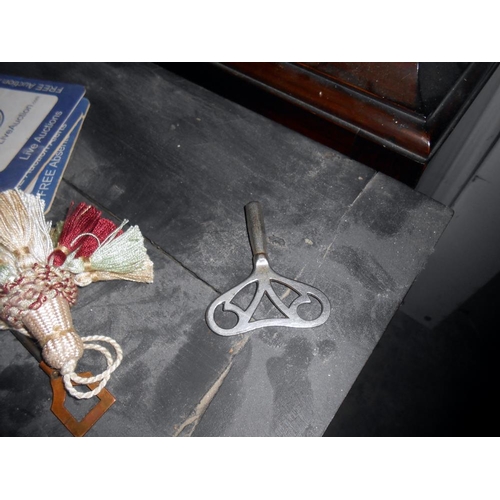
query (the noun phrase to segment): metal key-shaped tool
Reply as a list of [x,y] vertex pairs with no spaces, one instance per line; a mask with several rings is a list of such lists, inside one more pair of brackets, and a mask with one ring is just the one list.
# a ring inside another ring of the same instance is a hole
[[[206,312],[206,321],[210,329],[219,335],[230,336],[244,333],[260,328],[271,326],[282,326],[294,328],[309,328],[318,326],[326,322],[330,314],[330,304],[326,296],[319,290],[309,285],[281,276],[271,268],[268,261],[266,245],[266,236],[262,211],[260,203],[255,201],[245,205],[245,212],[248,232],[253,255],[253,271],[249,277],[240,284],[218,297],[208,308]],[[266,294],[272,303],[284,317],[278,318],[269,318],[256,320],[253,316],[262,299]],[[318,300],[321,306],[321,312],[318,317],[312,320],[303,319],[297,312],[299,306],[311,303],[311,296]],[[235,313],[238,319],[236,325],[230,328],[222,328],[215,320],[215,311],[221,305],[224,312],[229,311]],[[249,306],[244,309],[235,304],[233,300],[243,289],[253,283],[257,283],[256,292]],[[299,296],[288,306],[278,296],[272,286],[273,282],[278,283],[290,289]]]

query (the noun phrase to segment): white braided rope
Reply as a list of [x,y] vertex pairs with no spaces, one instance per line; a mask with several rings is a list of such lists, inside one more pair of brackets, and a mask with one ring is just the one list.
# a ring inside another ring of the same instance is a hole
[[[63,380],[67,391],[73,396],[78,399],[88,399],[98,394],[104,387],[108,381],[112,372],[119,366],[123,358],[123,351],[117,342],[113,338],[97,335],[80,338],[84,344],[84,349],[90,349],[99,351],[106,357],[107,363],[107,369],[98,375],[90,377],[80,377],[74,371],[63,376]],[[100,381],[100,383],[94,390],[85,392],[79,391],[73,386],[72,382],[79,384],[89,384]],[[107,349],[99,344],[90,343],[88,342],[99,341],[106,342],[113,346],[116,353],[116,357],[115,361]]]

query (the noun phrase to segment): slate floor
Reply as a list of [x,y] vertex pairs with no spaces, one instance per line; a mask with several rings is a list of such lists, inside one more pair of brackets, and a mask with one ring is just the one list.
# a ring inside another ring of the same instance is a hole
[[409,437],[416,436],[445,437],[483,437],[498,436],[498,418],[495,410],[499,387],[498,358],[500,342],[498,334],[498,306],[500,302],[500,276],[496,276],[480,291],[436,328],[431,330],[398,311],[326,432],[325,437],[346,436],[360,436]]
[[[496,360],[500,342],[495,330],[497,307],[500,302],[500,277],[497,276],[465,304],[438,327],[431,330],[398,311],[326,432],[324,436],[496,436],[498,427],[494,406],[499,387]],[[239,102],[266,114],[273,119],[286,117],[285,124],[294,128],[293,124],[300,124],[304,117],[288,113],[280,113],[279,103],[258,92],[257,103],[252,93],[237,96],[230,87],[224,87],[217,78],[213,83],[207,73],[193,71],[193,66],[185,65],[167,65],[168,69]]]

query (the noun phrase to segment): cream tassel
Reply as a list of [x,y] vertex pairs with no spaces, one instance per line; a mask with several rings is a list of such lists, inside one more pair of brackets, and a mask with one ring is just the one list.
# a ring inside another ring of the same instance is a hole
[[52,244],[49,231],[51,224],[45,221],[44,210],[45,203],[39,198],[16,189],[0,192],[0,243],[15,256],[20,270],[25,269],[37,263],[44,263],[52,250]]
[[[107,279],[123,279],[148,282],[153,282],[153,264],[147,254],[142,235],[137,225],[122,233],[121,228],[126,224],[126,220],[102,242],[90,257],[75,258],[79,238],[86,236],[98,237],[88,232],[94,230],[97,209],[86,205],[79,211],[72,213],[71,225],[66,220],[61,233],[60,226],[52,232],[50,223],[44,220],[44,200],[16,189],[0,192],[0,329],[14,329],[37,340],[42,348],[42,356],[50,366],[61,372],[67,392],[79,399],[91,397],[99,392],[106,384],[111,374],[119,365],[123,356],[120,346],[111,338],[102,336],[79,337],[72,324],[70,309],[76,302],[78,284]],[[92,349],[101,352],[107,360],[107,367],[101,374],[89,378],[81,377],[76,373],[76,366],[85,349]],[[70,245],[69,250],[76,250],[67,257],[59,259],[66,262],[60,267],[52,265],[54,246],[51,236],[61,244],[60,234],[64,234]],[[80,392],[72,385],[93,383],[100,382],[93,391]],[[115,358],[105,347],[95,342],[107,342],[115,350]]]
[[6,248],[2,245],[0,245],[0,286],[10,281],[13,281],[20,273],[15,256]]
[[83,287],[88,285],[94,282],[112,280],[124,280],[147,283],[152,283],[154,273],[153,264],[149,259],[142,265],[141,269],[124,274],[120,274],[106,271],[93,271],[83,272],[74,276],[74,281],[78,286]]

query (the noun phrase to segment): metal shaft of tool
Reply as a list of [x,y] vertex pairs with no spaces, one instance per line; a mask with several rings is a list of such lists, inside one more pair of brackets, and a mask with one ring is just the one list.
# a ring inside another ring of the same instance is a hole
[[261,254],[267,254],[266,235],[263,214],[260,202],[252,201],[245,206],[245,212],[248,232],[251,248],[254,256]]

